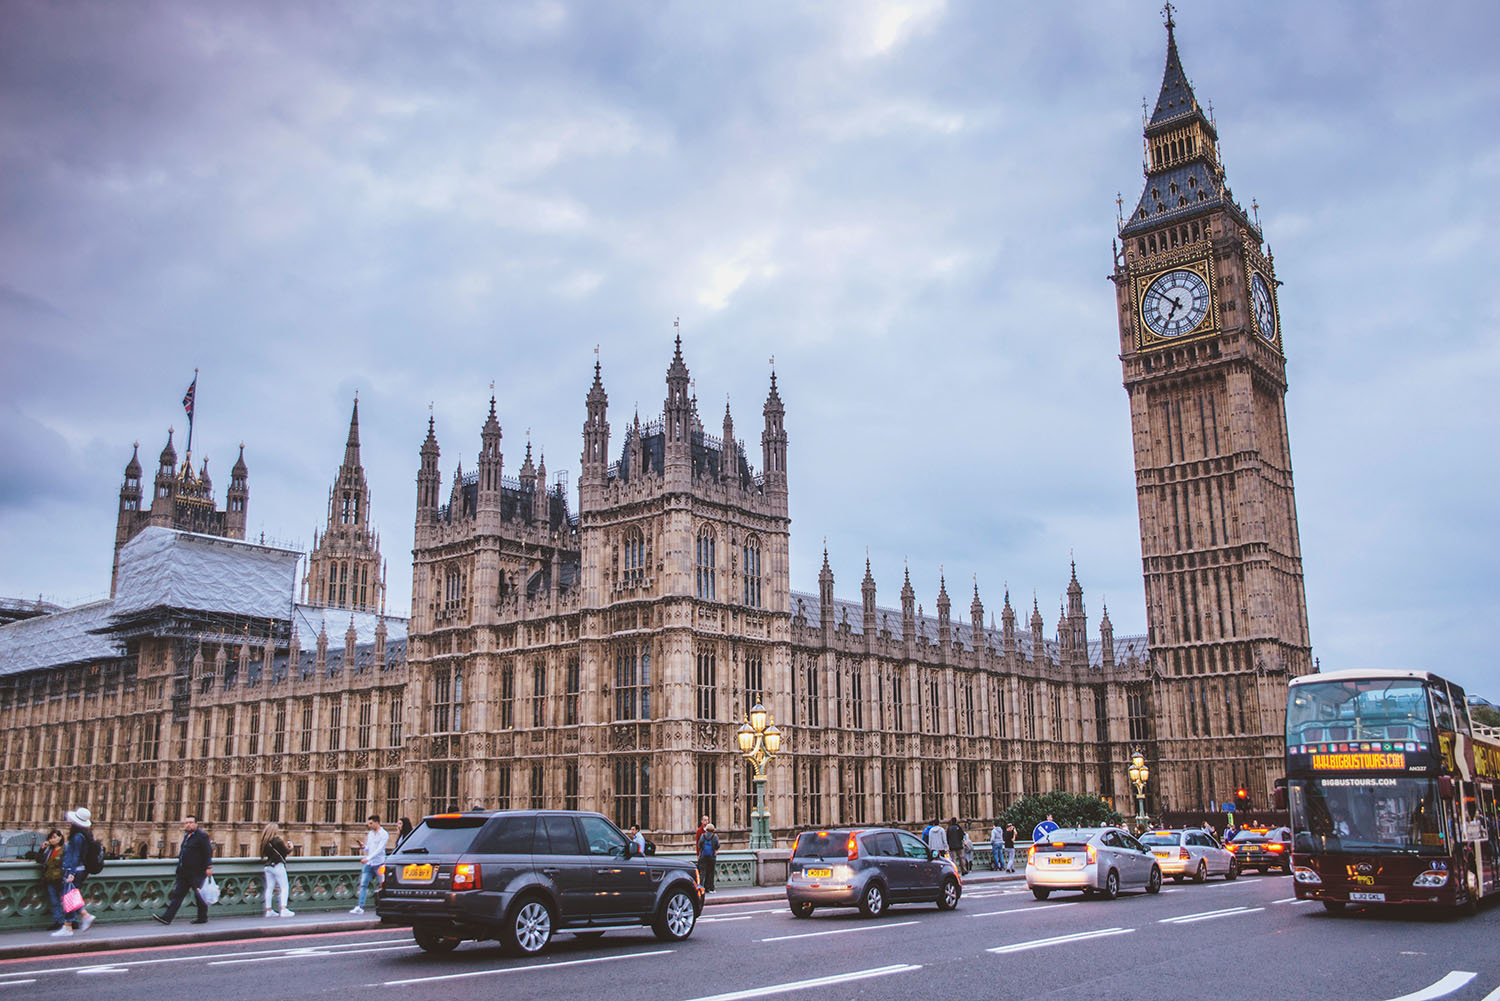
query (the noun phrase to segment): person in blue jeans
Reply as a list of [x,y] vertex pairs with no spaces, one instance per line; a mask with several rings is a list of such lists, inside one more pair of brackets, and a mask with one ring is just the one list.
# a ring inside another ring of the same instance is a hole
[[63,836],[60,830],[54,828],[49,833],[37,856],[37,860],[42,868],[42,880],[48,896],[52,918],[51,932],[60,929],[67,920],[61,905],[61,897],[64,892],[64,882],[62,870],[62,859],[64,851]]
[[992,853],[992,870],[997,872],[1002,870],[1002,850],[1004,839],[1004,832],[999,819],[996,819],[990,833],[990,845]]
[[714,891],[715,887],[716,856],[720,846],[720,842],[715,833],[715,829],[713,823],[707,823],[702,834],[698,839],[696,848],[698,857],[697,864],[705,893]]
[[380,867],[384,865],[389,835],[381,825],[378,815],[371,814],[367,822],[367,833],[362,850],[360,879],[357,904],[349,913],[356,914],[364,914],[364,906],[369,885],[378,879]]

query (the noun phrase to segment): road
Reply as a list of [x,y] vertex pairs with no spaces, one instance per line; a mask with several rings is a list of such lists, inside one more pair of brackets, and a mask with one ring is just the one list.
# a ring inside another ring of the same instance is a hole
[[592,943],[559,934],[546,954],[530,960],[509,959],[494,944],[467,943],[449,956],[427,956],[399,929],[151,949],[0,963],[0,996],[69,1000],[92,994],[120,1001],[160,1001],[165,997],[231,1001],[390,997],[418,1000],[482,996],[736,1001],[742,998],[792,996],[801,1001],[928,998],[1151,999],[1374,1001],[1447,997],[1460,1001],[1500,1001],[1500,906],[1462,919],[1396,912],[1325,913],[1318,905],[1295,903],[1289,878],[1246,876],[1232,883],[1169,885],[1156,898],[1135,893],[1110,902],[1063,894],[1039,903],[1019,884],[976,884],[954,912],[911,906],[893,908],[880,920],[835,910],[798,921],[779,902],[708,906],[689,941],[661,944],[648,931],[612,932]]

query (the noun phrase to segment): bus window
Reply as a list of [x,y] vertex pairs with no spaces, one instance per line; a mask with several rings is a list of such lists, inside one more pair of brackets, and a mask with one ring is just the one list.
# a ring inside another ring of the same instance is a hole
[[1439,682],[1432,685],[1428,689],[1431,697],[1435,726],[1440,731],[1454,731],[1456,727],[1452,708],[1445,685]]
[[1470,734],[1469,716],[1465,694],[1459,686],[1449,682],[1448,687],[1451,704],[1454,708],[1458,731],[1465,734]]

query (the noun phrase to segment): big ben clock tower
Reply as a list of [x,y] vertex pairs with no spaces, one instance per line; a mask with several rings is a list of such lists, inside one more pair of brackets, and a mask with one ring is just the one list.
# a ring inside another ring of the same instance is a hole
[[1231,197],[1220,158],[1216,125],[1200,106],[1181,64],[1170,3],[1166,12],[1167,56],[1159,97],[1145,125],[1145,184],[1137,206],[1121,223],[1115,269],[1121,358],[1132,421],[1149,643],[1154,684],[1159,805],[1169,809],[1201,809],[1243,787],[1252,791],[1251,807],[1268,808],[1274,777],[1281,775],[1287,679],[1312,670],[1285,405],[1285,360],[1274,264],[1259,227]]

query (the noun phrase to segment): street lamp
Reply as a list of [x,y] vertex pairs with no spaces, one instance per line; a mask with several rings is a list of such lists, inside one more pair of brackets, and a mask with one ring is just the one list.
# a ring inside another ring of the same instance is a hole
[[1139,751],[1132,752],[1128,776],[1136,791],[1136,821],[1139,826],[1145,826],[1144,787],[1149,778],[1150,771],[1145,762],[1143,754]]
[[769,815],[765,802],[765,766],[780,750],[781,734],[768,711],[758,702],[751,708],[746,720],[738,730],[736,737],[741,754],[754,766],[753,780],[756,788],[757,808],[752,815],[751,850],[773,848],[770,830]]

